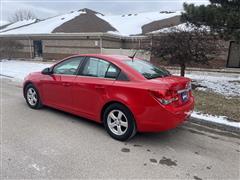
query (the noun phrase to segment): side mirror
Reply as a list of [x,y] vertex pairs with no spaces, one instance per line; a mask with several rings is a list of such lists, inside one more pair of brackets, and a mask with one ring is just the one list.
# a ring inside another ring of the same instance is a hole
[[51,75],[52,73],[52,72],[51,68],[46,68],[42,70],[42,74],[47,75]]

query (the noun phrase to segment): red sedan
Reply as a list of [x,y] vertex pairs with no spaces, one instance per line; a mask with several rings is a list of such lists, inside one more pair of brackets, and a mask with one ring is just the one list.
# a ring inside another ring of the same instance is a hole
[[168,130],[176,127],[189,117],[194,107],[194,100],[191,90],[191,80],[183,77],[174,76],[164,69],[155,66],[146,61],[135,58],[130,58],[126,56],[90,54],[86,55],[77,55],[69,57],[61,61],[49,68],[45,69],[41,72],[30,73],[25,79],[23,88],[24,96],[28,105],[32,108],[36,109],[40,108],[44,105],[65,111],[103,124],[110,136],[118,140],[126,140],[134,136],[137,132],[155,132]]

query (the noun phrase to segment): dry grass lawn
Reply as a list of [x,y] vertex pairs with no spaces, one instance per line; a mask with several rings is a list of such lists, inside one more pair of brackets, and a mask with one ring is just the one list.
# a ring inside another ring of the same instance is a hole
[[215,93],[209,92],[200,91],[194,90],[193,93],[195,97],[195,110],[197,111],[201,111],[201,112],[213,115],[217,115],[226,116],[230,119],[228,120],[240,121],[240,98],[233,98],[229,99],[221,95]]

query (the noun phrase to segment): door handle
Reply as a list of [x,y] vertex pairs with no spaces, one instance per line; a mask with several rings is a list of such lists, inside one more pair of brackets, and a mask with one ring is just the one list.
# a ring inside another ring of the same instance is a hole
[[64,86],[68,86],[67,87],[71,85],[70,83],[65,82],[61,84]]

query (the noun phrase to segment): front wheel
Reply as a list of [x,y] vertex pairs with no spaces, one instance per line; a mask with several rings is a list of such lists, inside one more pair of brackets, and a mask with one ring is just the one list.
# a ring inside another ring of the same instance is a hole
[[29,84],[23,89],[25,89],[24,92],[25,98],[27,103],[30,108],[37,109],[41,108],[42,106],[41,100],[39,94],[37,90],[34,86],[35,85]]
[[106,108],[103,118],[105,128],[109,135],[115,139],[122,141],[128,140],[129,139],[133,137],[136,133],[136,127],[134,119],[132,114],[129,109],[124,106],[120,104],[115,103]]

